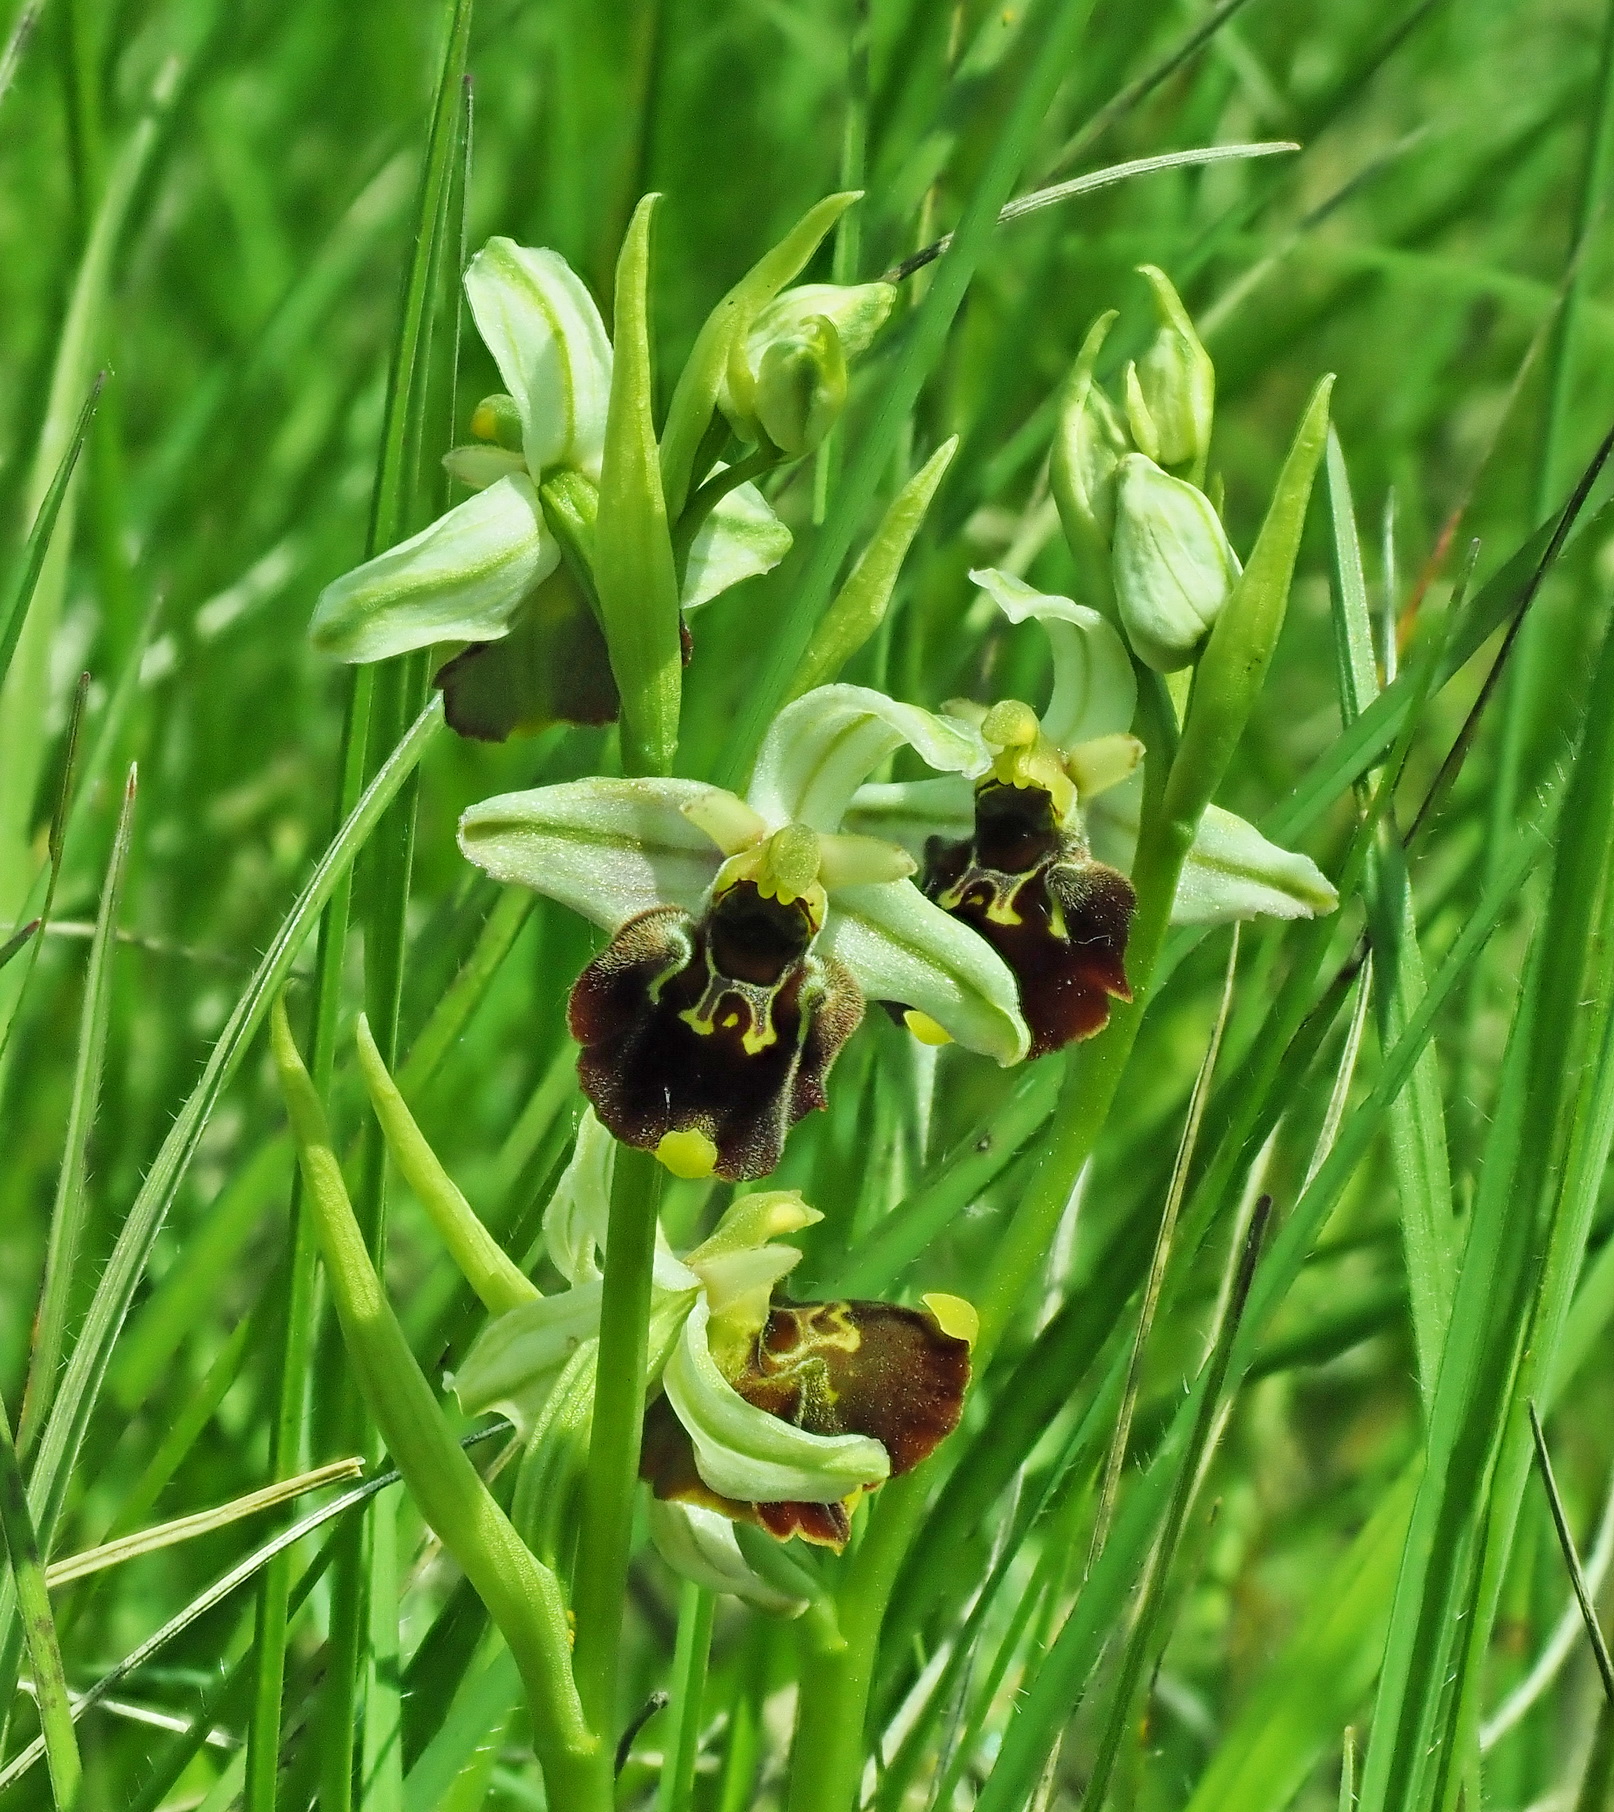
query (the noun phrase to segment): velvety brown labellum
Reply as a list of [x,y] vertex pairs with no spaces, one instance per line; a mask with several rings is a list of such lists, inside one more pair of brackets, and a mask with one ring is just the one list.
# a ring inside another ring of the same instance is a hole
[[761,895],[752,881],[728,889],[698,921],[678,907],[655,908],[630,920],[579,977],[570,1000],[570,1030],[581,1046],[579,1077],[602,1123],[620,1141],[653,1151],[667,1132],[698,1130],[715,1144],[717,1174],[730,1181],[762,1177],[777,1166],[789,1128],[809,1111],[826,1106],[824,1084],[836,1054],[862,1018],[863,1001],[854,981],[841,964],[811,953],[813,930],[805,900],[786,905]]
[[[729,1380],[743,1398],[777,1417],[820,1435],[859,1434],[879,1440],[890,1457],[890,1476],[898,1476],[923,1461],[958,1424],[970,1373],[969,1343],[944,1333],[929,1313],[879,1301],[842,1301],[822,1303],[775,1303],[741,1370]],[[700,1503],[766,1529],[781,1540],[793,1535],[840,1550],[849,1536],[852,1498],[831,1503],[787,1502],[745,1504],[718,1496],[698,1476],[691,1440],[664,1398],[659,1398],[647,1415],[640,1471],[661,1498]]]
[[557,722],[597,726],[617,720],[621,706],[604,639],[590,605],[563,564],[525,599],[507,636],[499,641],[473,644],[438,670],[434,683],[444,693],[445,719],[459,736],[500,743],[512,735],[532,735]]
[[1022,1013],[1033,1036],[1028,1055],[1034,1058],[1099,1032],[1108,1022],[1111,999],[1132,999],[1123,961],[1136,896],[1125,875],[1091,858],[1080,838],[1058,826],[1047,791],[989,781],[977,791],[975,835],[958,843],[932,837],[926,846],[925,893],[989,942],[1016,976]]

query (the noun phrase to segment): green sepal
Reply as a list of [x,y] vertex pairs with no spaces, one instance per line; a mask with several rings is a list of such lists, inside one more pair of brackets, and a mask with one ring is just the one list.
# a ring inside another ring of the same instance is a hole
[[594,576],[612,667],[621,696],[623,760],[630,773],[667,773],[677,743],[681,680],[679,596],[654,429],[648,302],[651,220],[658,195],[641,199],[629,225],[617,266],[614,360],[594,545]]
[[861,196],[861,190],[833,194],[811,207],[798,223],[737,282],[715,307],[701,328],[675,389],[662,438],[661,465],[668,511],[676,520],[698,475],[694,469],[696,455],[706,434],[736,344],[742,344],[757,314],[802,270],[840,215]]
[[1221,782],[1262,687],[1283,623],[1312,485],[1326,442],[1332,375],[1315,385],[1274,490],[1272,500],[1248,563],[1213,628],[1199,662],[1179,747],[1167,783],[1163,809],[1170,822],[1195,825]]
[[901,566],[959,443],[957,435],[945,442],[899,492],[841,589],[818,623],[789,690],[786,702],[834,679],[878,629],[887,611]]

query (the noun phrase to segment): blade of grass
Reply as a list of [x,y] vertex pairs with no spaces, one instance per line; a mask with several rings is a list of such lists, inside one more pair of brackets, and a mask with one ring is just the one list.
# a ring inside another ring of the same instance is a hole
[[[390,353],[381,437],[365,550],[370,558],[401,538],[419,457],[420,409],[444,213],[453,176],[471,12],[471,0],[450,0],[443,10],[443,52],[417,191],[410,256],[402,280],[398,322]],[[293,1253],[280,1353],[278,1398],[272,1430],[271,1475],[285,1477],[305,1464],[311,1398],[317,1247],[298,1176],[293,1183],[290,1238]],[[364,1645],[361,1621],[364,1527],[362,1521],[342,1539],[333,1591],[333,1655],[322,1728],[324,1793],[335,1812],[350,1803],[353,1747]],[[377,909],[366,940],[366,986],[388,1060],[394,1059],[401,976],[401,946],[414,818],[414,790],[406,775],[399,804],[378,826],[380,842],[371,894]],[[272,1812],[279,1764],[282,1681],[291,1556],[267,1572],[260,1590],[257,1677],[248,1748],[245,1812]],[[417,706],[425,675],[419,659],[389,661],[380,680],[370,668],[357,669],[350,680],[335,808],[338,819],[351,810],[371,766],[379,767],[384,738]],[[334,1059],[353,882],[345,876],[320,926],[310,1063],[318,1094],[327,1097]],[[380,1241],[384,1159],[378,1134],[370,1134],[361,1207]],[[345,1423],[357,1441],[364,1438],[350,1384],[345,1384]],[[397,1787],[396,1768],[385,1780]]]
[[[1402,1208],[1404,1240],[1420,1380],[1426,1403],[1431,1395],[1451,1305],[1453,1208],[1438,1054],[1433,1042],[1420,1059],[1408,1090],[1391,1108],[1390,1146]],[[1367,875],[1371,941],[1375,950],[1374,995],[1381,1043],[1387,1049],[1399,1037],[1425,989],[1426,980],[1409,884],[1399,841],[1382,832]],[[1336,432],[1330,430],[1326,467],[1335,556],[1335,606],[1340,648],[1339,687],[1342,723],[1348,728],[1379,692],[1371,623],[1348,471]]]
[[51,1563],[46,1570],[46,1584],[54,1589],[133,1559],[219,1529],[327,1485],[357,1478],[364,1470],[363,1461],[354,1457],[331,1463],[215,1507],[148,1528]]
[[1193,1088],[1157,1234],[1131,1350],[1120,1412],[1116,1419],[1104,1468],[1085,1572],[1089,1576],[1107,1538],[1141,1384],[1142,1364],[1172,1250],[1172,1242],[1215,1068],[1232,1003],[1239,948],[1239,926],[1234,923],[1220,1005]]
[[[431,702],[364,793],[320,859],[243,992],[216,1043],[201,1076],[170,1129],[120,1229],[42,1433],[29,1476],[29,1503],[47,1557],[73,1468],[98,1399],[111,1352],[166,1216],[221,1096],[266,1017],[275,990],[283,986],[294,961],[339,881],[347,872],[384,809],[442,725],[440,702]],[[15,1605],[0,1604],[0,1688],[14,1684],[17,1655]]]
[[17,1438],[18,1457],[25,1463],[53,1397],[65,1345],[71,1294],[77,1277],[88,1208],[86,1193],[90,1136],[98,1109],[111,1013],[115,937],[132,838],[138,771],[131,765],[101,895],[85,979],[78,1045],[61,1171],[51,1217],[44,1275]]
[[[172,62],[161,72],[146,108],[113,164],[75,275],[56,356],[47,406],[26,488],[23,513],[30,524],[37,521],[76,434],[97,362],[104,314],[116,256],[135,193],[145,175],[178,82],[180,67]],[[58,504],[55,524],[31,597],[27,619],[0,691],[0,901],[0,923],[15,914],[28,887],[28,837],[36,790],[48,742],[43,721],[50,694],[48,664],[65,595],[68,552],[73,533],[75,502],[70,482]]]
[[47,1580],[8,1419],[0,1405],[0,1523],[25,1634],[42,1732],[39,1740],[47,1761],[53,1796],[58,1812],[72,1812],[78,1800],[82,1769],[73,1726],[74,1712],[69,1698],[58,1639],[47,1590]]
[[1535,1452],[1557,1535],[1596,1664],[1606,1700],[1614,1706],[1614,1666],[1601,1630],[1592,1596],[1558,1490],[1540,1417],[1534,1401],[1527,1405]]
[[681,1593],[670,1702],[674,1717],[673,1738],[666,1748],[656,1799],[656,1812],[689,1812],[694,1791],[702,1728],[702,1709],[716,1604],[715,1595],[692,1582],[684,1582]]
[[92,422],[101,392],[109,374],[104,370],[97,375],[85,399],[58,466],[30,528],[17,575],[4,604],[0,606],[0,684],[4,683],[49,551],[51,539]]
[[[72,1713],[75,1721],[100,1702],[126,1678],[135,1673],[239,1587],[255,1578],[275,1556],[293,1547],[327,1523],[372,1500],[376,1495],[403,1482],[401,1472],[390,1468],[304,1516],[230,1568],[72,1701]],[[37,1739],[0,1768],[0,1792],[12,1785],[34,1766],[45,1753],[43,1741]],[[508,1433],[508,1425],[501,1422],[467,1436],[460,1444],[466,1448]],[[317,1574],[298,1583],[303,1599],[317,1581]]]

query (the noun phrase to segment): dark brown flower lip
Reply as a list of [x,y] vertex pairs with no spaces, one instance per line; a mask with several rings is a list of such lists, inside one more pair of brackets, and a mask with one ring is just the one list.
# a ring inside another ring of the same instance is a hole
[[983,937],[1015,973],[1022,1012],[1032,1036],[1028,1056],[1034,1058],[1096,1034],[1108,1024],[1111,1000],[1131,1001],[1124,958],[1135,898],[1131,883],[1118,871],[1092,859],[1080,834],[1056,825],[1050,797],[1041,790],[989,782],[977,791],[975,833],[956,843],[933,837],[927,844],[923,889],[928,896]]
[[579,1077],[604,1126],[623,1142],[654,1151],[668,1133],[699,1132],[715,1147],[715,1174],[734,1181],[764,1177],[778,1164],[789,1128],[808,1112],[826,1105],[825,1082],[835,1057],[862,1017],[863,997],[841,964],[813,953],[811,922],[803,906],[766,899],[752,882],[737,883],[698,920],[677,907],[656,908],[629,921],[578,978],[570,999],[570,1028],[581,1046]]
[[[729,1380],[741,1397],[783,1420],[820,1435],[858,1434],[880,1441],[890,1458],[890,1476],[898,1476],[922,1462],[958,1424],[970,1374],[970,1343],[944,1331],[934,1313],[877,1301],[795,1302],[776,1300],[743,1368]],[[706,1485],[696,1466],[693,1443],[664,1396],[648,1409],[640,1470],[659,1498],[699,1504],[766,1530],[782,1541],[794,1536],[841,1551],[851,1534],[851,1512],[861,1492],[831,1503],[791,1501],[753,1503],[725,1498]]]

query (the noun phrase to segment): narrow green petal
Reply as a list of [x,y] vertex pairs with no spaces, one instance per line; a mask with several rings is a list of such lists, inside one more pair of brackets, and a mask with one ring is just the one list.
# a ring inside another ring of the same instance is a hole
[[536,492],[525,476],[508,476],[463,502],[416,535],[324,587],[309,629],[318,648],[344,662],[368,663],[449,640],[488,641],[503,638],[523,598],[559,564],[559,547],[547,530]]

